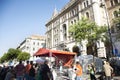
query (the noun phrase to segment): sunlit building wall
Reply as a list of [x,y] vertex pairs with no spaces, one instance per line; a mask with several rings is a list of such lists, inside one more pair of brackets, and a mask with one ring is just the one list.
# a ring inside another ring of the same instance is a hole
[[[84,16],[91,20],[95,22],[100,26],[103,25],[107,25],[106,17],[105,13],[105,9],[100,6],[102,2],[106,2],[102,0],[71,0],[61,9],[62,10],[58,12],[57,9],[55,9],[52,16],[48,22],[46,24],[46,30],[47,28],[46,35],[46,47],[50,49],[55,49],[62,50],[67,49],[71,51],[72,51],[72,49],[74,45],[78,45],[80,47],[80,51],[82,55],[87,55],[87,51],[86,47],[87,41],[83,41],[81,45],[77,43],[75,43],[75,40],[70,36],[69,31],[69,26],[75,23],[79,20],[80,20],[82,16]],[[98,51],[98,56],[101,57],[106,57],[105,45],[100,41],[99,43],[95,43],[98,45],[97,48],[99,52]]]
[[33,35],[31,36],[26,38],[17,48],[18,49],[22,51],[22,52],[26,52],[30,53],[31,57],[33,57],[33,54],[38,51],[38,49],[45,47],[45,36]]

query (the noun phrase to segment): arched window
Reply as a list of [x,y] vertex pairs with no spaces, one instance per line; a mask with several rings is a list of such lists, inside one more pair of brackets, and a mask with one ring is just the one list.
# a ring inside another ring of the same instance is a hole
[[89,20],[89,14],[90,13],[86,12],[86,16]]
[[88,0],[86,2],[88,8],[89,3]]
[[113,0],[110,0],[110,3],[112,7],[113,5]]
[[66,40],[67,38],[67,28],[66,24],[63,24],[63,40]]

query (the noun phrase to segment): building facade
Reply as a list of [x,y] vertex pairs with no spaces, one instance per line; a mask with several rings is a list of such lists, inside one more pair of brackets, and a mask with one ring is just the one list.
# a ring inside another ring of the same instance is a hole
[[[117,28],[120,27],[120,21],[119,24],[115,25],[117,24],[114,24],[113,19],[118,18],[119,17],[120,19],[120,13],[118,15],[117,12],[120,12],[120,4],[120,0],[105,0],[106,6],[108,13],[109,23],[111,30],[112,35],[111,33],[112,39],[112,45],[114,50],[118,49],[117,50],[117,52],[115,52],[115,54],[118,53],[120,54],[120,49],[119,51],[120,45],[120,39],[119,39],[116,37],[120,34],[120,30]],[[118,26],[117,27],[117,25],[118,25]]]
[[26,38],[17,48],[18,49],[22,51],[22,52],[26,52],[30,53],[31,58],[32,58],[34,53],[36,52],[41,48],[45,47],[45,36],[33,35],[31,36]]
[[[105,14],[105,9],[100,6],[102,2],[106,2],[102,0],[70,0],[62,9],[60,12],[57,12],[57,10],[55,10],[50,20],[47,22],[46,27],[47,28],[46,35],[46,47],[52,49],[57,49],[62,50],[66,48],[70,50],[71,52],[74,45],[76,45],[76,44],[73,38],[70,36],[69,31],[69,26],[75,23],[82,18],[82,16],[86,17],[91,20],[98,24],[99,26],[106,25],[107,25],[107,21],[106,18],[107,16]],[[98,49],[98,56],[100,57],[104,57],[102,56],[106,57],[106,55],[105,46],[103,42],[100,42],[97,47]],[[82,45],[81,47],[78,43],[77,45],[81,48],[80,49],[82,55],[86,55],[87,53],[87,45],[86,47],[87,42],[85,41],[83,41],[81,45]]]

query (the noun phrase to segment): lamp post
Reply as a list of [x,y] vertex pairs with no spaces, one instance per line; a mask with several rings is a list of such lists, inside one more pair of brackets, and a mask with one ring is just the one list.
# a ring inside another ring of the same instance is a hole
[[110,56],[111,58],[113,54],[113,44],[112,39],[110,26],[108,14],[107,9],[105,3],[101,3],[100,7],[104,8],[106,17],[107,23],[108,32],[109,36],[109,40],[111,45],[110,46],[110,51],[107,57],[109,60]]

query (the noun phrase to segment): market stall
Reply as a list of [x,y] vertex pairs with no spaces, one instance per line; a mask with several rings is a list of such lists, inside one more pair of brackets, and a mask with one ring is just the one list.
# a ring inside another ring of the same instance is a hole
[[56,63],[62,62],[63,66],[67,66],[71,64],[71,62],[70,64],[71,60],[73,60],[75,55],[77,54],[73,52],[63,51],[57,50],[53,50],[42,48],[40,48],[34,55],[34,56],[45,57],[54,57],[56,61]]

